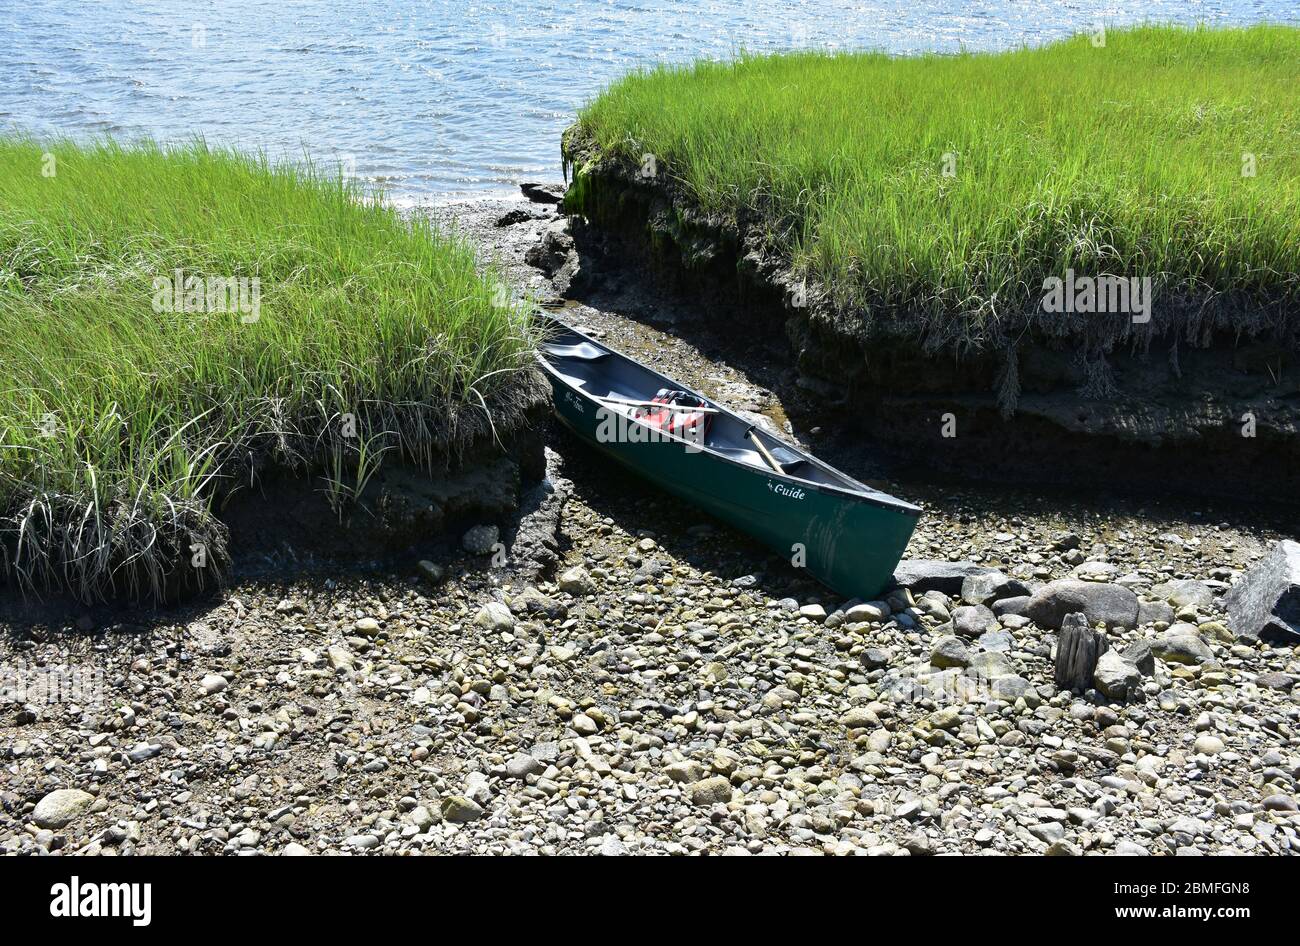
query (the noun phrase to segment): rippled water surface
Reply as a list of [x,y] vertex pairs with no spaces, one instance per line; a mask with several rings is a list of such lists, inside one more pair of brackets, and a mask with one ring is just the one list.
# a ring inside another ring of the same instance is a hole
[[645,64],[796,47],[873,48],[899,53],[1004,48],[1107,24],[1145,20],[1213,23],[1300,20],[1297,0],[1099,0],[992,2],[909,0],[819,0],[805,4],[772,0],[574,0],[564,3],[326,0],[95,0],[18,0],[0,3],[0,124],[48,136],[182,139],[192,135],[280,155],[311,155],[345,162],[364,178],[383,181],[393,196],[421,200],[505,188],[526,179],[559,179],[559,134],[581,104],[617,75]]

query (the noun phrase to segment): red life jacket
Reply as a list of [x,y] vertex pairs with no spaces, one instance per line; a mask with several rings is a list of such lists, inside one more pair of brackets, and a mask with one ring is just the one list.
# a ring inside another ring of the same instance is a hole
[[[650,408],[638,408],[633,415],[653,427],[684,438],[702,441],[707,434],[712,415],[703,411],[657,410]],[[661,388],[653,399],[652,403],[680,406],[705,407],[707,402],[697,396],[685,391]]]

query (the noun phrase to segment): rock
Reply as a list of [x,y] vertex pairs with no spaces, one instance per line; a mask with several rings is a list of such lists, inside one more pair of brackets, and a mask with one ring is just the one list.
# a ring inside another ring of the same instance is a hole
[[305,847],[295,842],[289,842],[280,852],[281,856],[312,856],[311,852]]
[[842,725],[849,729],[858,729],[878,726],[880,721],[874,712],[866,707],[853,707],[841,719]]
[[1013,703],[1021,697],[1029,697],[1035,689],[1032,683],[1019,675],[1009,675],[993,679],[991,689],[993,698]]
[[1193,751],[1199,754],[1209,756],[1214,756],[1224,751],[1225,745],[1223,741],[1216,736],[1208,734],[1203,734],[1196,739],[1193,745]]
[[1098,660],[1093,677],[1093,686],[1109,699],[1122,701],[1128,699],[1140,687],[1142,675],[1137,666],[1114,651],[1107,651]]
[[1016,672],[1013,664],[1005,652],[996,651],[977,652],[969,659],[968,670],[970,675],[990,681],[1015,676]]
[[1029,590],[1023,583],[996,570],[980,572],[969,575],[963,579],[960,592],[962,600],[968,604],[987,606],[1003,598],[1024,596],[1029,594]]
[[1115,846],[1114,852],[1116,856],[1150,856],[1150,852],[1144,847],[1137,843],[1127,839],[1120,839]]
[[47,794],[38,802],[31,816],[34,824],[41,828],[56,830],[64,827],[81,817],[95,800],[95,796],[78,789],[58,789]]
[[691,788],[691,797],[692,803],[698,806],[707,806],[720,803],[726,803],[731,800],[732,792],[729,780],[722,776],[716,776],[695,782]]
[[931,650],[930,661],[931,665],[938,668],[957,667],[967,667],[970,663],[971,656],[969,650],[964,642],[956,636],[948,635],[940,638],[935,642]]
[[462,548],[471,555],[486,555],[493,552],[499,541],[500,534],[498,526],[490,524],[475,526],[466,531],[462,537]]
[[494,222],[494,226],[499,228],[511,226],[534,219],[534,215],[524,208],[520,207],[510,210],[498,217]]
[[1151,651],[1167,663],[1175,663],[1188,665],[1204,663],[1213,659],[1213,652],[1190,624],[1177,624],[1151,641]]
[[597,590],[595,582],[590,576],[586,569],[581,566],[575,566],[565,571],[559,578],[558,584],[561,591],[576,596],[584,596],[594,594]]
[[1290,692],[1295,684],[1295,678],[1285,673],[1277,672],[1266,672],[1256,676],[1255,681],[1256,685],[1263,688],[1276,690],[1282,692]]
[[1175,616],[1174,610],[1167,602],[1161,601],[1139,601],[1138,625],[1145,625],[1160,622],[1167,624],[1173,623]]
[[515,625],[515,619],[509,608],[501,602],[490,602],[481,608],[474,618],[474,625],[487,631],[495,633],[504,633],[512,630]]
[[567,219],[560,219],[548,227],[542,234],[541,239],[526,250],[524,258],[528,264],[539,269],[548,276],[555,274],[563,267],[574,247],[572,238],[567,231]]
[[622,856],[627,854],[627,849],[623,842],[615,835],[610,834],[605,836],[600,845],[598,851],[598,856]]
[[943,560],[909,559],[900,562],[893,575],[895,584],[909,589],[915,595],[935,590],[951,597],[960,595],[964,580],[971,575],[983,573],[997,573],[995,569],[972,562],[951,562]]
[[1194,606],[1204,611],[1213,608],[1215,601],[1215,597],[1211,589],[1203,582],[1191,579],[1176,579],[1152,586],[1151,593],[1178,608]]
[[358,633],[367,636],[374,636],[378,634],[381,629],[379,621],[372,617],[365,617],[356,621],[354,625],[354,630]]
[[968,605],[958,607],[952,611],[952,626],[956,634],[968,638],[977,638],[987,631],[998,628],[998,621],[990,609],[982,605]]
[[863,667],[868,670],[874,670],[881,669],[889,665],[891,657],[888,651],[878,648],[866,648],[862,653],[860,657],[860,661]]
[[228,687],[229,681],[222,675],[213,673],[205,675],[199,685],[205,694],[210,695],[221,692]]
[[800,607],[798,613],[800,617],[806,618],[817,623],[821,623],[825,621],[827,613],[824,607],[819,604],[809,604]]
[[505,764],[506,773],[508,777],[519,780],[524,780],[530,775],[540,775],[545,769],[543,763],[530,754],[524,753],[516,753]]
[[354,658],[352,653],[346,648],[340,645],[334,645],[327,648],[327,656],[330,667],[335,670],[342,669],[350,670],[354,668]]
[[1152,640],[1145,638],[1139,638],[1126,646],[1120,653],[1126,660],[1135,665],[1144,676],[1153,676],[1155,672],[1155,658],[1152,647]]
[[701,780],[704,774],[702,766],[693,760],[684,760],[669,764],[665,769],[665,773],[675,782],[683,784],[695,783]]
[[588,715],[583,713],[579,713],[574,716],[570,722],[571,727],[580,735],[587,736],[595,735],[598,731],[598,727],[594,720]]
[[1121,585],[1098,582],[1087,582],[1076,579],[1058,579],[1047,584],[1033,594],[1024,614],[1041,627],[1054,630],[1059,629],[1066,615],[1077,612],[1083,613],[1090,627],[1102,622],[1108,627],[1132,628],[1137,625],[1139,603],[1136,594]]
[[554,599],[546,595],[534,586],[529,586],[522,592],[510,600],[510,611],[535,616],[540,615],[555,621],[563,620],[567,616],[568,610],[566,606]]
[[1282,794],[1274,794],[1263,799],[1262,806],[1265,810],[1288,812],[1295,812],[1299,810],[1296,799],[1290,796]]
[[947,706],[929,715],[928,720],[932,728],[940,730],[949,730],[956,729],[960,723],[960,717],[958,707]]
[[444,821],[460,824],[471,822],[483,817],[487,812],[476,802],[464,796],[452,795],[444,799],[441,806]]
[[446,570],[442,565],[428,560],[420,560],[417,566],[419,573],[432,585],[437,586],[444,582],[446,575]]
[[1032,599],[1029,594],[1007,597],[996,600],[992,605],[993,614],[998,617],[1009,615],[1019,616],[1024,614],[1025,610]]
[[856,605],[845,611],[843,615],[843,622],[847,624],[868,623],[877,623],[882,622],[888,618],[891,612],[889,606],[883,602],[869,602]]
[[977,642],[980,649],[991,652],[1008,652],[1015,648],[1015,639],[1009,630],[998,629],[989,631],[980,636]]
[[1229,621],[1239,640],[1249,643],[1260,641],[1272,644],[1300,645],[1300,542],[1285,540],[1276,544],[1266,557],[1248,569],[1226,594],[1224,601]]
[[534,203],[551,204],[559,204],[564,197],[564,186],[560,184],[547,184],[535,182],[525,182],[520,184],[520,189],[524,196]]

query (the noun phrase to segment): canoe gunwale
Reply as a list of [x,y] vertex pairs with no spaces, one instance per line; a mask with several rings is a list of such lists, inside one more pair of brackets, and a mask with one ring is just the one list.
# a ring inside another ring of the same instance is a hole
[[[920,507],[868,487],[799,448],[769,434],[778,443],[820,468],[859,486],[861,491],[808,480],[787,472],[758,467],[729,456],[704,444],[691,442],[673,433],[652,426],[628,413],[628,419],[660,438],[691,448],[691,452],[701,454],[751,474],[777,480],[804,489],[809,489],[840,499],[864,503],[918,518],[923,511]],[[549,321],[597,346],[611,357],[625,361],[661,380],[668,386],[696,394],[712,407],[743,424],[749,422],[726,407],[626,355],[591,339],[583,333],[550,316]],[[575,384],[549,361],[540,349],[535,355],[543,370],[571,392],[598,408],[610,409],[610,405]]]

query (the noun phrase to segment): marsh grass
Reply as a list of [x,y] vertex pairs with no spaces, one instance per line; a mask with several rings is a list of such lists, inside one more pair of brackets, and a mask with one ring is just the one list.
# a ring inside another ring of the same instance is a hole
[[[0,142],[0,571],[27,591],[65,590],[87,600],[112,596],[156,600],[219,580],[227,561],[226,536],[213,504],[275,468],[314,477],[338,508],[355,498],[380,463],[399,459],[437,472],[469,445],[516,426],[533,395],[525,310],[505,299],[493,273],[477,274],[472,247],[422,220],[411,221],[338,176],[194,143],[186,147],[50,144],[8,137]],[[257,278],[261,288],[258,312],[191,311],[161,305],[155,281],[178,271],[183,277]]]
[[[1192,339],[1217,326],[1294,333],[1300,289],[1300,30],[1281,26],[1223,29],[1148,26],[1108,32],[1101,48],[1086,34],[1043,47],[1000,53],[908,57],[807,52],[655,68],[623,77],[587,105],[565,141],[579,181],[602,160],[636,167],[647,152],[695,209],[727,225],[754,224],[800,278],[866,333],[885,325],[922,334],[930,346],[1003,342],[1036,319],[1045,277],[1074,272],[1153,278],[1159,329],[1186,329]],[[1247,155],[1254,155],[1254,176],[1242,176]]]

